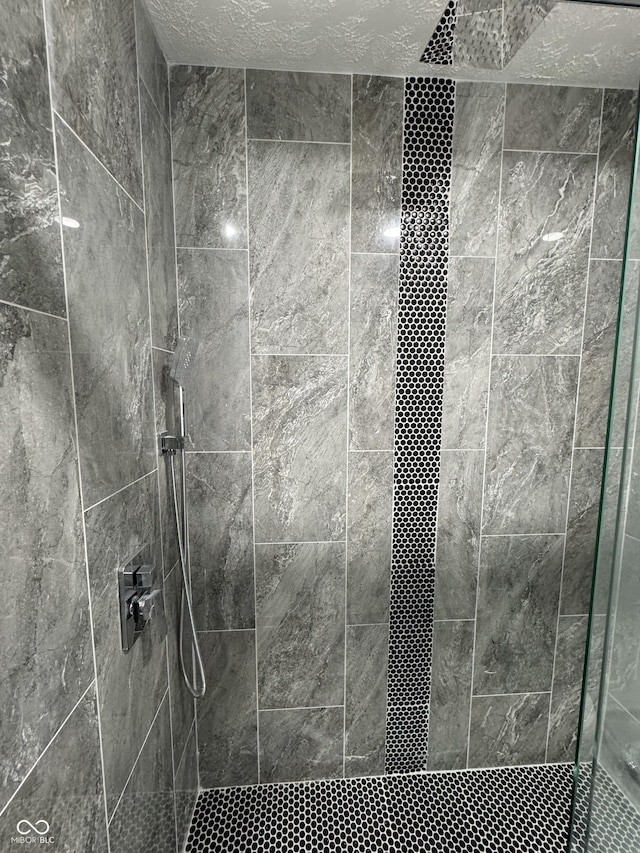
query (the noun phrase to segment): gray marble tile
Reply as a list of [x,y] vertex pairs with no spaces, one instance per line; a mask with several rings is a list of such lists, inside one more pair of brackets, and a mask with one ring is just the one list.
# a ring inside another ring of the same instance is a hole
[[476,449],[484,447],[486,430],[487,400],[489,383],[495,263],[491,258],[450,258],[449,263],[447,297],[447,322],[445,339],[443,409],[442,420],[442,446],[448,449],[469,448]]
[[626,460],[625,477],[628,477],[628,498],[624,528],[625,532],[636,539],[640,539],[640,420],[638,416],[638,405],[636,396],[631,417],[635,419],[633,433],[629,433],[628,442],[632,442],[631,471],[626,466],[630,463]]
[[122,653],[116,571],[143,548],[145,559],[158,569],[154,585],[161,587],[157,478],[153,473],[84,513],[85,522],[99,702],[103,747],[108,810],[111,816],[167,687],[167,671],[164,633],[159,622],[150,625],[127,654]]
[[471,687],[474,635],[474,622],[470,621],[434,622],[429,721],[428,770],[449,770],[465,768],[467,763],[467,746],[471,697]]
[[0,536],[3,556],[0,566],[0,581],[9,605],[0,621],[0,701],[3,722],[0,740],[0,810],[7,801],[92,680],[93,670],[76,447],[67,325],[65,321],[0,304],[0,427],[7,447],[0,460]]
[[244,631],[200,633],[199,637],[208,686],[206,695],[198,706],[198,734],[200,783],[203,788],[257,783],[258,777],[256,679],[255,632]]
[[151,471],[156,463],[151,376],[151,358],[144,225],[144,216],[68,130],[61,123],[58,128],[58,154],[63,215],[78,220],[80,228],[64,228],[64,243],[83,494],[85,506],[90,506]]
[[397,339],[398,257],[389,254],[352,255],[350,297],[350,344],[349,422],[351,450],[392,450],[394,443],[395,389],[395,370]]
[[393,456],[392,452],[370,453],[353,453],[349,453],[348,487],[347,576],[347,621],[351,624],[386,622],[389,618],[393,485]]
[[588,648],[589,652],[587,666],[586,690],[584,692],[584,709],[578,749],[577,761],[581,764],[585,762],[591,763],[595,753],[597,715],[600,702],[601,681],[606,619],[605,615],[595,615],[588,640]]
[[245,251],[220,251],[187,249],[178,251],[178,267],[181,334],[194,338],[199,344],[187,393],[187,448],[195,450],[249,450],[251,446],[249,335],[249,302],[247,256]]
[[[622,263],[617,261],[605,261],[593,260],[590,262],[579,393],[577,410],[575,443],[577,447],[604,447],[606,435],[610,401],[610,391],[621,285]],[[618,361],[622,369],[630,359],[630,353],[626,345]]]
[[345,776],[350,777],[384,774],[387,691],[387,670],[389,630],[387,624],[353,626],[347,627],[346,649]]
[[543,533],[564,532],[565,527],[578,374],[578,359],[565,357],[493,357],[483,524],[485,533]]
[[449,243],[451,255],[495,255],[502,148],[502,133],[505,88],[503,84],[458,82],[456,86],[451,181],[450,237]]
[[255,540],[260,542],[345,539],[347,411],[347,358],[287,357],[263,357],[253,358],[252,369],[255,513]]
[[294,781],[308,779],[341,778],[343,766],[343,708],[290,709],[260,712],[260,782]]
[[569,616],[559,618],[558,633],[551,705],[547,755],[547,762],[573,762],[576,756],[577,740],[585,651],[587,639],[587,616]]
[[640,637],[637,628],[637,615],[640,602],[640,580],[638,569],[640,558],[640,541],[625,534],[618,578],[617,602],[614,595],[615,619],[615,626],[610,652],[613,660],[609,667],[609,677],[608,690],[617,701],[640,719],[640,674],[638,664],[640,653]]
[[170,81],[176,232],[177,245],[185,247],[247,248],[247,231],[244,75],[243,69],[230,69],[178,65],[170,67]]
[[[619,449],[610,449],[607,458],[605,478],[605,485],[606,493],[601,512],[598,548],[596,559],[596,574],[593,605],[595,614],[605,614],[608,610],[610,585],[614,561],[614,552],[622,470],[623,451]],[[623,493],[621,503],[625,505],[628,486],[625,482],[622,489]]]
[[529,151],[559,151],[575,153],[597,153],[600,127],[600,117],[603,93],[601,89],[595,89],[561,86],[543,86],[535,84],[517,84],[509,83],[507,87],[505,114],[504,149],[523,149]]
[[124,188],[138,203],[142,204],[142,187],[138,87],[135,40],[134,8],[131,0],[83,0],[73,3],[62,0],[46,0],[45,4],[52,75],[51,83],[54,108]]
[[[633,361],[633,351],[638,293],[638,283],[640,276],[640,261],[631,261],[626,264],[622,292],[623,308],[617,345],[615,389],[611,406],[612,411],[611,444],[616,447],[623,447],[627,413],[627,400],[630,392],[631,372]],[[638,392],[639,380],[636,372],[633,394],[635,399]]]
[[199,788],[196,746],[196,729],[192,727],[182,761],[176,770],[175,787],[176,816],[177,828],[177,848],[179,852],[185,846]]
[[637,117],[637,97],[634,91],[607,89],[604,96],[601,139],[600,144],[592,245],[592,257],[603,258],[622,258],[635,141],[635,128]]
[[563,574],[561,609],[562,614],[585,614],[589,612],[595,556],[604,456],[603,450],[590,450],[574,449]]
[[168,127],[169,121],[169,88],[167,63],[155,35],[154,29],[144,4],[143,0],[135,0],[134,8],[135,18],[136,50],[139,75],[146,87],[162,116],[164,122]]
[[351,130],[351,75],[341,74],[310,73],[246,69],[247,123],[248,137],[254,139],[349,143]]
[[214,453],[210,454],[188,454],[187,459],[187,487],[193,594],[196,623],[198,630],[244,629],[254,627],[253,517],[251,453]]
[[376,76],[353,75],[352,183],[351,222],[351,252],[398,252],[400,243],[400,202],[402,174],[402,134],[404,83],[400,78]]
[[[108,851],[98,725],[94,687],[91,686],[39,761],[26,778],[24,783],[7,809],[0,817],[0,835],[6,850],[14,848],[8,839],[17,835],[16,828],[18,821],[27,819],[33,823],[45,819],[50,826],[49,836],[54,839],[49,848],[69,853],[80,850],[104,853]],[[37,835],[33,833],[23,838],[36,838],[36,842],[24,841],[40,848]]]
[[549,536],[483,537],[479,568],[474,674],[474,694],[538,693],[551,690],[562,568],[563,536]]
[[434,615],[436,619],[473,619],[475,615],[477,576],[480,541],[484,456],[483,451],[448,451],[441,454],[436,549],[436,581],[434,605]]
[[[182,589],[181,567],[177,565],[165,580],[164,588],[165,608],[167,624],[167,647],[172,726],[174,768],[177,769],[186,752],[189,734],[193,725],[195,716],[194,701],[184,681],[181,669],[179,654],[180,632],[180,613]],[[189,660],[189,639],[185,643],[185,659]]]
[[[549,154],[505,152],[503,156],[502,188],[498,245],[493,351],[497,353],[544,354],[580,352],[590,244],[596,159],[595,155]],[[545,234],[563,234],[561,239],[544,241]]]
[[173,853],[176,849],[176,825],[175,820],[169,701],[167,694],[160,708],[128,781],[120,801],[109,823],[109,837],[111,849],[123,853],[136,853],[142,849],[150,849],[159,853]]
[[171,161],[171,141],[169,133],[145,88],[140,87],[143,167],[146,219],[152,342],[156,346],[166,349],[174,349],[178,334],[177,297]]
[[345,353],[347,349],[349,258],[349,197],[350,149],[345,146],[288,142],[248,142],[248,169],[252,347],[254,353],[307,353],[312,354]]
[[0,238],[0,299],[61,316],[66,313],[60,242],[60,227],[55,217],[59,216],[51,120],[43,14],[40,0],[8,0],[2,5],[3,73],[0,81],[0,216],[2,223]]
[[[167,455],[158,457],[158,476],[160,507],[160,519],[165,577],[179,560],[179,548],[173,498],[170,457]],[[173,355],[163,350],[152,349],[154,385],[154,394],[156,413],[156,435],[166,430],[175,435],[178,402],[177,393],[174,400],[175,385],[169,376]],[[181,461],[180,454],[176,454],[173,459],[176,474],[178,505],[181,506]]]
[[263,709],[334,705],[342,704],[344,692],[344,646],[345,616],[344,612],[345,546],[341,543],[308,543],[293,545],[256,545],[256,607],[259,706]]
[[599,763],[607,770],[632,804],[637,808],[638,800],[638,785],[636,780],[630,773],[624,757],[631,751],[632,756],[637,752],[637,746],[640,741],[640,723],[636,717],[631,715],[627,709],[608,696],[600,748],[598,756]]
[[474,696],[472,700],[468,767],[514,766],[544,762],[549,713],[549,693],[480,697]]

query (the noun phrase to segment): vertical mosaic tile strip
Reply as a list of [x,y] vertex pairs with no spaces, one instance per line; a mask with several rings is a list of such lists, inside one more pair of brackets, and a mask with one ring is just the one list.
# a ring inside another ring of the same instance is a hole
[[440,458],[448,256],[449,213],[455,84],[451,80],[410,77],[405,84],[405,103],[396,398],[393,540],[391,591],[389,675],[386,762],[386,772],[411,772],[425,769],[427,742],[427,722],[430,684],[435,566],[435,540]]
[[419,61],[429,64],[451,65],[453,61],[453,47],[456,22],[456,12],[457,0],[449,0],[441,18],[434,31]]

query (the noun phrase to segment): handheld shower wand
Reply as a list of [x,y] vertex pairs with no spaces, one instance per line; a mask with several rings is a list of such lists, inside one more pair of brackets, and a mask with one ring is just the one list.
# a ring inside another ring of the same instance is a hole
[[[180,337],[177,344],[170,372],[170,376],[178,388],[179,428],[179,435],[170,442],[161,438],[161,450],[170,460],[173,501],[181,569],[183,580],[181,598],[179,636],[179,654],[182,672],[186,685],[194,698],[202,698],[206,691],[206,682],[202,658],[197,637],[193,612],[190,577],[190,556],[188,522],[186,480],[185,452],[184,443],[186,435],[185,390],[191,381],[193,363],[198,345],[192,338]],[[185,629],[185,616],[188,617],[191,636],[191,647],[200,683],[198,689],[196,674],[189,676],[184,653]],[[178,504],[176,477],[174,457],[178,450],[181,456],[182,513]]]

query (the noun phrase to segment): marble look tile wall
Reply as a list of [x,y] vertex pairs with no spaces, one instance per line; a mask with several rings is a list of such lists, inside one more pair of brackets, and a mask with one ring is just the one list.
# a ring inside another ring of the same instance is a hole
[[[167,67],[144,9],[136,0],[11,3],[0,8],[5,74],[0,82],[0,179],[4,233],[0,279],[0,394],[7,397],[3,428],[12,448],[2,462],[3,538],[6,546],[3,585],[9,596],[9,618],[2,621],[2,703],[4,708],[0,795],[0,846],[8,845],[18,819],[46,819],[60,849],[122,852],[153,842],[155,849],[172,853],[181,847],[198,786],[192,702],[182,696],[174,635],[168,644],[160,623],[153,624],[128,655],[121,653],[116,570],[141,548],[157,568],[156,585],[165,590],[172,633],[177,620],[178,573],[170,574],[176,555],[172,516],[168,513],[166,481],[155,454],[156,413],[162,428],[171,395],[166,373],[178,332]],[[131,806],[154,817],[137,842],[130,834]]]
[[211,692],[198,709],[201,784],[211,786],[381,773],[384,767],[394,426],[394,387],[398,270],[403,83],[395,78],[178,67],[170,72],[181,330],[201,341],[190,398],[188,472],[194,591]]
[[[453,154],[450,263],[447,316],[441,482],[438,516],[434,641],[428,769],[572,760],[574,756],[599,503],[616,322],[620,293],[621,245],[632,156],[635,100],[632,93],[563,87],[466,83],[457,85]],[[632,297],[622,313],[630,318]],[[544,239],[556,231],[560,239]]]

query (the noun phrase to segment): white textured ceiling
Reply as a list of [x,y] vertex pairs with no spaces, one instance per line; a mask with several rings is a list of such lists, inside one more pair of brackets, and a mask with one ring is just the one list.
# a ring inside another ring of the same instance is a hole
[[443,11],[445,0],[145,0],[166,56],[170,61],[188,64],[308,71],[369,73],[398,76],[415,74],[489,80],[538,80],[551,83],[636,88],[640,79],[640,10],[561,2],[556,6],[503,72],[490,72],[464,67],[425,66],[418,60]]

